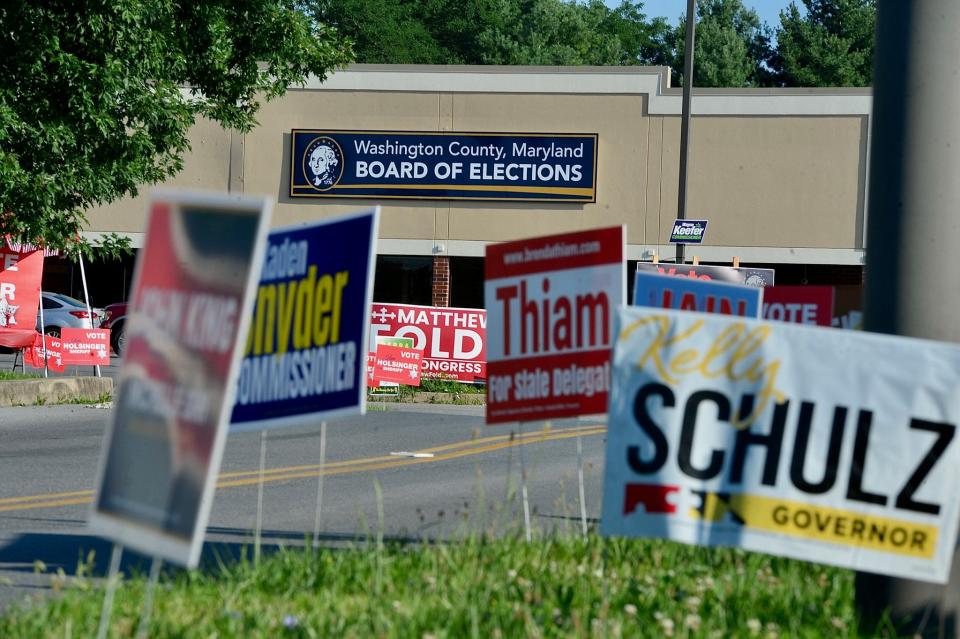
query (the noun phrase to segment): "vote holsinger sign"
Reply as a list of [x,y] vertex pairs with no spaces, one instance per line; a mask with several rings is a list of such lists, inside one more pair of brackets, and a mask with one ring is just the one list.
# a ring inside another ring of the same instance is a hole
[[422,360],[422,352],[416,349],[379,343],[374,358],[374,379],[383,382],[390,382],[412,386],[419,386],[421,377],[420,369]]
[[473,382],[486,378],[486,337],[487,315],[484,309],[473,309],[374,303],[370,315],[370,335],[368,347],[371,354],[376,351],[379,338],[388,337],[413,338],[413,348],[423,351],[423,363],[421,374],[424,379],[444,379],[462,382]]
[[536,420],[605,412],[609,385],[613,312],[625,301],[624,227],[612,227],[601,229],[487,245],[485,267],[485,299],[488,323],[487,360],[487,423]]
[[602,534],[667,538],[691,544],[726,545],[900,577],[938,582],[947,581],[956,542],[960,497],[960,444],[955,436],[960,415],[960,347],[953,344],[707,314],[630,307],[620,310],[613,362],[602,520]]

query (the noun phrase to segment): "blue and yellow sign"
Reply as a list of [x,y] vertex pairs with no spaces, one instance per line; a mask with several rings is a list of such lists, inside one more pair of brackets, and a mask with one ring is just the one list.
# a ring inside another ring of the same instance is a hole
[[365,368],[375,255],[374,251],[379,215],[379,208],[362,213],[299,226],[272,230],[269,236],[249,333],[247,337],[231,422],[233,431],[312,423],[331,416],[365,411]]
[[291,132],[291,197],[388,198],[482,200],[596,202],[597,134],[523,134],[297,130]]

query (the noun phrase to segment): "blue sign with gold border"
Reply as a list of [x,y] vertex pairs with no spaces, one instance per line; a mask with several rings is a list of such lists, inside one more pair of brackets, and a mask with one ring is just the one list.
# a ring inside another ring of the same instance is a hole
[[290,197],[314,197],[542,201],[591,203],[596,201],[598,134],[553,134],[460,133],[312,130],[293,129],[291,133],[291,162]]

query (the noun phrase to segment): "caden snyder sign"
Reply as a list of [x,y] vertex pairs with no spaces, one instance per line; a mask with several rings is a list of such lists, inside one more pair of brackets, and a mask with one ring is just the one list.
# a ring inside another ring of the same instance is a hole
[[533,201],[596,202],[597,134],[530,134],[296,130],[291,131],[290,197],[393,198]]

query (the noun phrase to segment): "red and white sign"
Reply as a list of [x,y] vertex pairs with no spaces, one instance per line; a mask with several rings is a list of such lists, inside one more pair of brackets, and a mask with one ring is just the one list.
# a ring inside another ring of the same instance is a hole
[[764,288],[763,319],[811,325],[831,326],[833,316],[834,296],[834,288],[827,286],[775,286]]
[[0,242],[0,346],[16,348],[27,347],[33,344],[40,296],[43,262],[43,250],[33,250],[23,252],[9,248],[5,242]]
[[422,350],[382,344],[377,347],[374,360],[374,379],[383,382],[393,382],[404,385],[413,386],[419,386],[421,378],[421,367],[423,356]]
[[61,332],[62,346],[62,360],[65,365],[109,365],[110,339],[110,330],[104,329],[63,328]]
[[610,347],[613,340],[614,310],[625,302],[624,228],[620,226],[486,246],[485,297],[489,330],[487,343],[488,373],[486,422],[493,423],[536,420],[606,412],[610,377]]
[[24,350],[24,362],[31,367],[41,369],[45,367],[54,372],[63,372],[65,368],[62,356],[62,340],[48,335],[44,336],[34,330],[32,344]]
[[424,361],[421,373],[424,379],[447,379],[462,382],[472,382],[486,378],[486,336],[487,314],[484,309],[473,309],[373,303],[372,307],[369,351],[373,352],[377,347],[377,337],[408,337],[414,339],[414,348],[423,351]]
[[190,567],[197,566],[237,388],[238,371],[264,255],[271,204],[264,198],[163,191],[154,193],[149,206],[145,240],[137,264],[131,304],[125,326],[127,339],[111,420],[104,439],[94,505],[89,522],[94,531],[133,549]]

